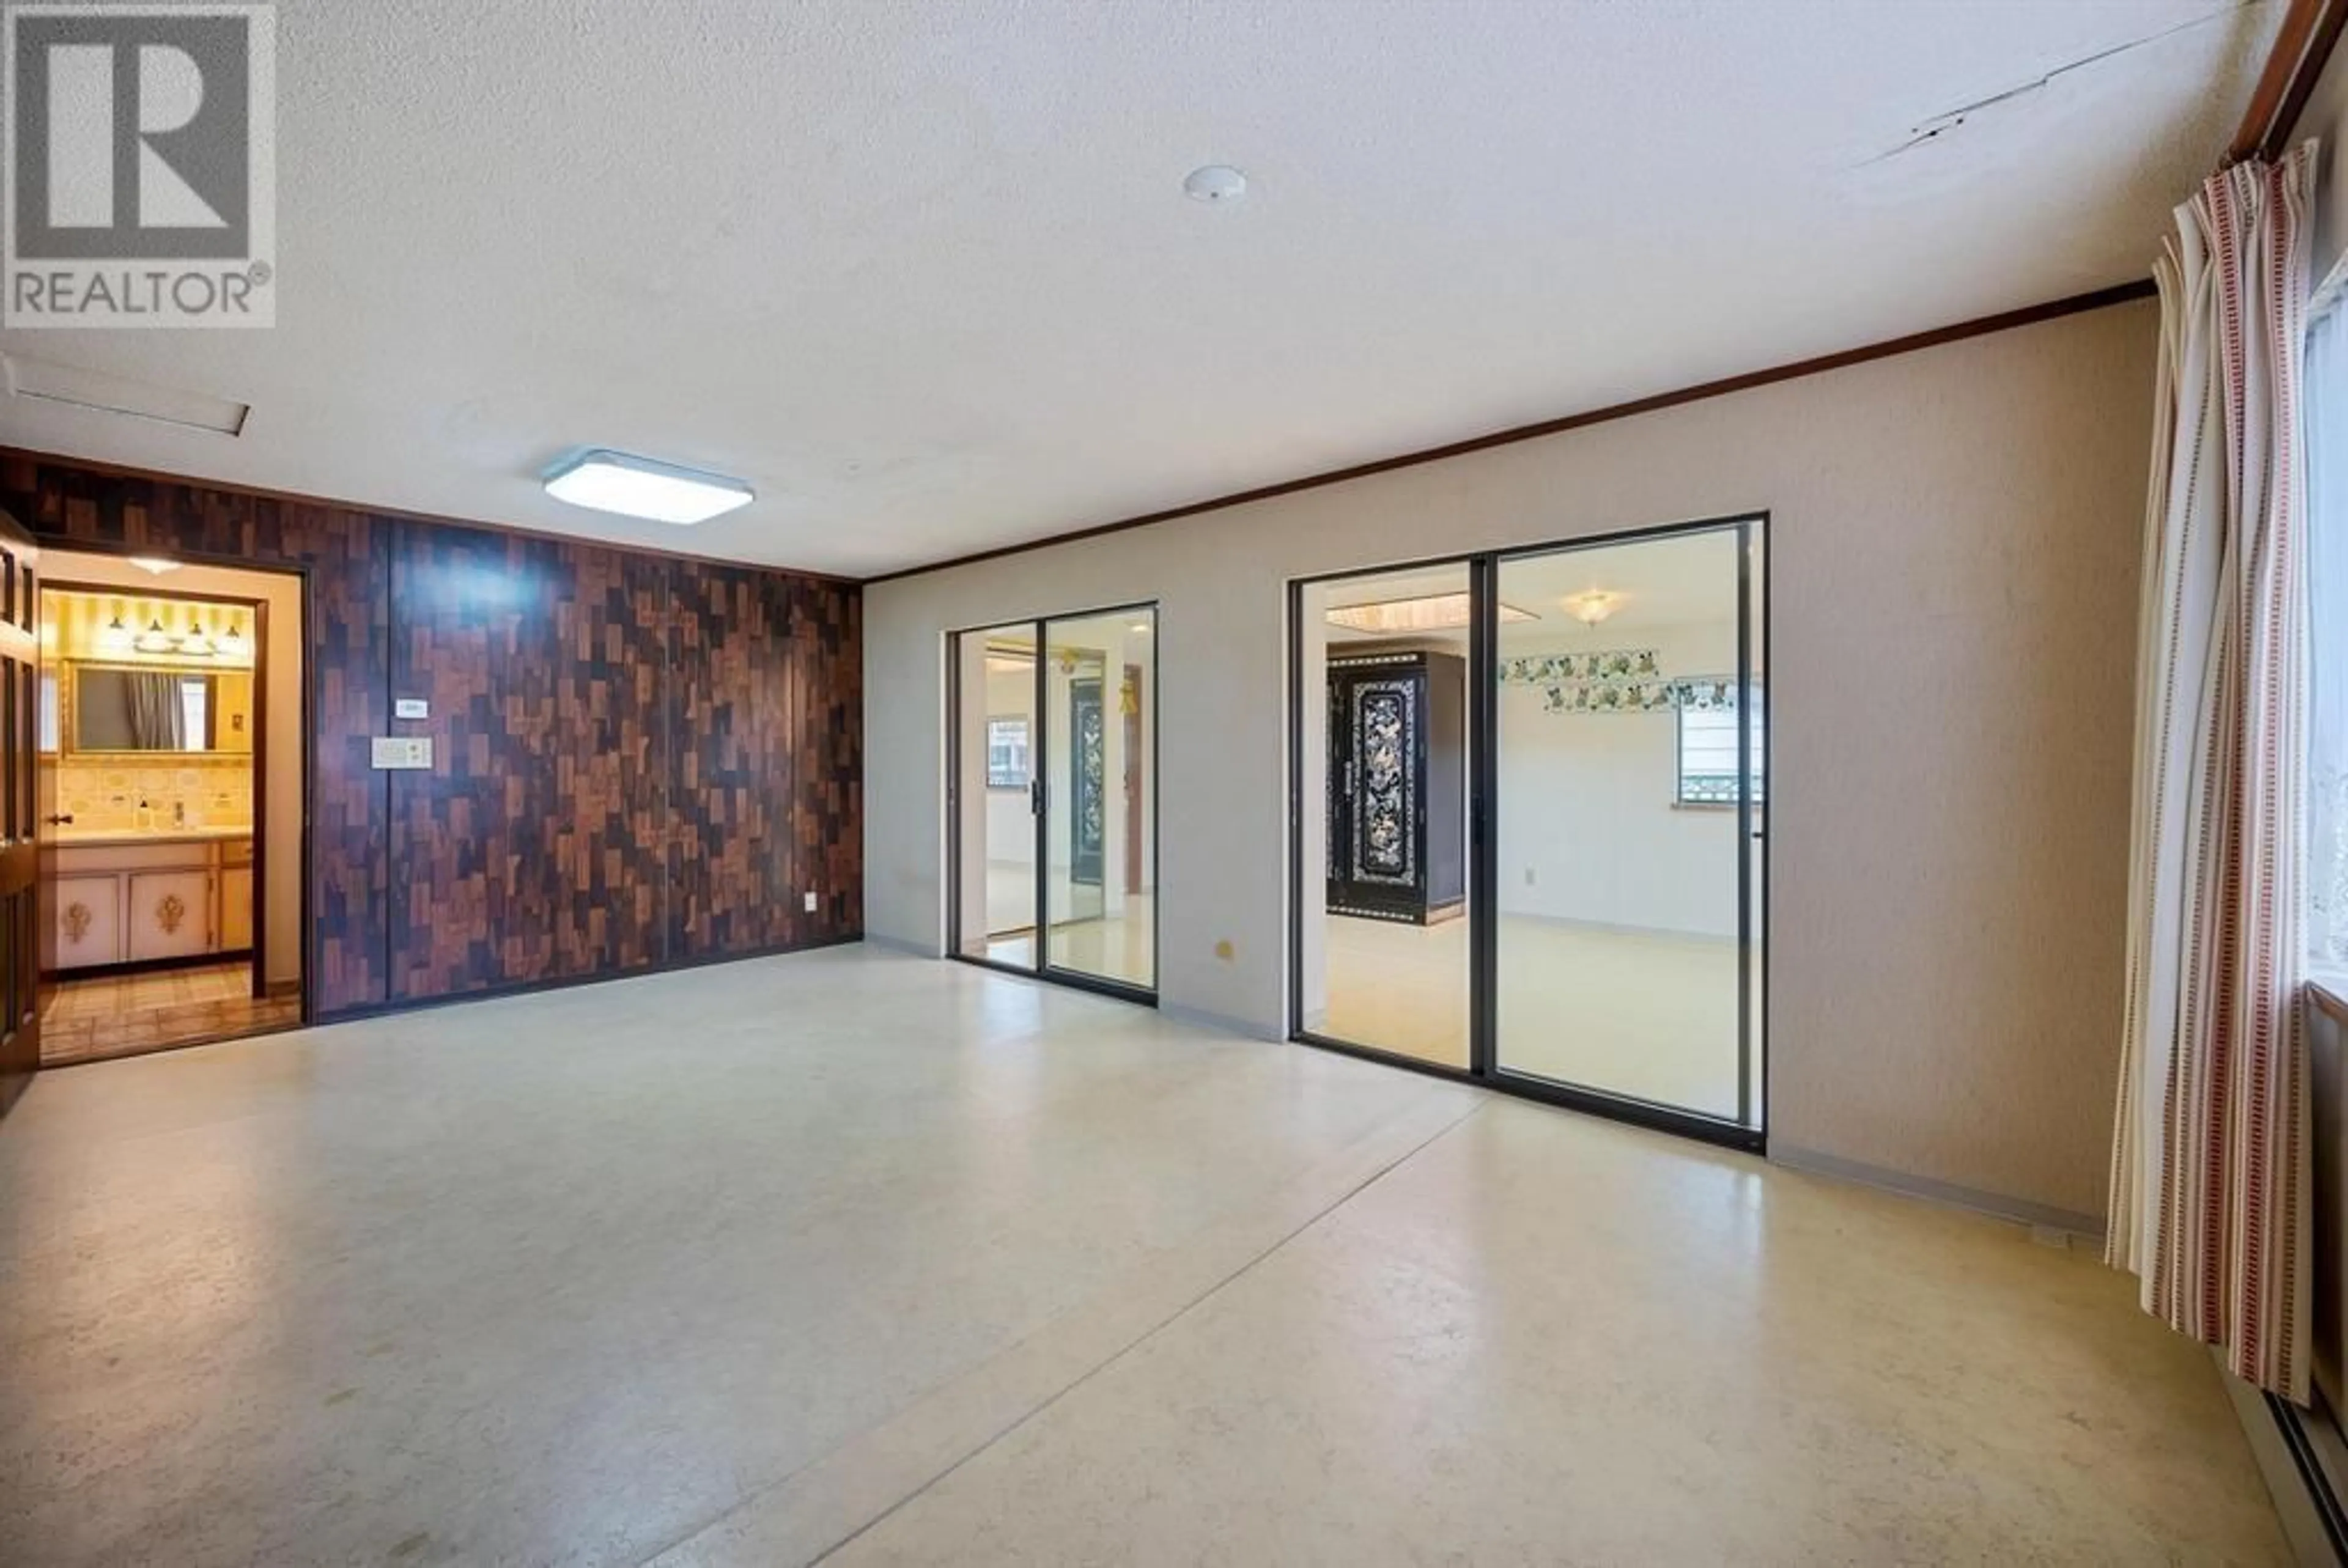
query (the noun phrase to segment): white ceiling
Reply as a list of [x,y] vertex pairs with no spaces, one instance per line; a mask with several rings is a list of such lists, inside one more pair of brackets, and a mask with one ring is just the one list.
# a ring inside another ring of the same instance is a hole
[[[279,0],[278,326],[263,332],[13,332],[0,349],[253,404],[245,435],[231,439],[0,396],[0,441],[317,496],[860,575],[1043,536],[2048,300],[2145,274],[2168,212],[2219,157],[2281,16],[2281,0],[1301,0],[1105,5],[1087,0],[861,0],[646,5],[640,0]],[[596,517],[541,496],[535,475],[575,445],[609,445],[747,478],[757,503],[691,531]],[[1236,207],[1185,200],[1183,174],[1210,160],[1241,165],[1255,189]],[[1895,152],[1939,116],[1994,97],[1950,132]]]
[[[1614,646],[1622,634],[1665,627],[1734,622],[1737,612],[1737,546],[1734,530],[1710,529],[1503,559],[1497,580],[1498,600],[1533,619],[1501,622],[1504,643],[1539,647]],[[1468,569],[1462,564],[1352,577],[1311,586],[1307,610],[1465,592],[1469,589]],[[1610,594],[1615,600],[1606,620],[1595,628],[1583,626],[1568,601],[1591,590]],[[1332,643],[1393,641],[1396,639],[1331,625],[1327,635]],[[1465,627],[1399,640],[1467,646]]]

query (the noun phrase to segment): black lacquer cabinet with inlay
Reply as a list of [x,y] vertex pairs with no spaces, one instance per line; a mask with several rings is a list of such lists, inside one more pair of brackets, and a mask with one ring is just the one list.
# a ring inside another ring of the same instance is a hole
[[1338,915],[1426,924],[1462,913],[1466,889],[1466,682],[1464,660],[1442,652],[1333,653],[1328,660],[1328,912]]

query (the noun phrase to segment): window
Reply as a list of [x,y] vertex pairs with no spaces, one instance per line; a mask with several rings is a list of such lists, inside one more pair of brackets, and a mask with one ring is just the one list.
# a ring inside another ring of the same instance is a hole
[[208,701],[209,682],[205,677],[191,676],[180,679],[180,687],[183,722],[183,750],[211,750],[211,734],[208,725]]
[[[1684,705],[1674,710],[1678,729],[1676,803],[1687,805],[1735,805],[1739,798],[1739,715],[1736,708]],[[1753,801],[1758,805],[1766,795],[1763,774],[1764,710],[1759,684],[1750,687],[1753,719]],[[1686,683],[1699,687],[1716,682],[1734,692],[1735,681],[1728,677],[1709,677]]]
[[2310,708],[2307,825],[2309,835],[2309,959],[2317,970],[2348,971],[2348,446],[2337,436],[2348,413],[2348,324],[2337,306],[2320,297],[2312,310],[2307,348],[2304,413],[2309,507],[2308,661]]
[[1025,788],[1028,783],[1028,721],[1024,718],[991,718],[987,724],[987,781],[989,788]]
[[40,675],[37,749],[43,753],[56,753],[59,751],[59,723],[57,674],[52,671],[44,671]]

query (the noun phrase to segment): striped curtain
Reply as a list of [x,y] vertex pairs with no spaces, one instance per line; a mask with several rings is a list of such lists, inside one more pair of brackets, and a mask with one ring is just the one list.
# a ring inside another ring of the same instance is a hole
[[2308,1391],[2311,1214],[2310,1078],[2301,1003],[2306,641],[2304,473],[2301,396],[2315,147],[2308,143],[2276,165],[2250,161],[2216,175],[2181,209],[2155,271],[2163,313],[2140,617],[2127,997],[2106,1255],[2140,1277],[2144,1309],[2219,1350],[2238,1377],[2303,1403]]

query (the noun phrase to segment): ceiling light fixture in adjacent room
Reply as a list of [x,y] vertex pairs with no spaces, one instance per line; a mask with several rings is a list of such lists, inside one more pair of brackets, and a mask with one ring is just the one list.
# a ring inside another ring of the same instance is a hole
[[[1330,624],[1372,635],[1396,635],[1449,630],[1468,626],[1471,614],[1470,595],[1464,592],[1330,608],[1324,614]],[[1498,614],[1501,622],[1521,622],[1539,619],[1531,613],[1502,602]]]
[[199,620],[191,620],[190,632],[176,641],[175,651],[183,656],[198,658],[211,657],[215,651],[212,643],[204,632]]
[[140,652],[154,654],[169,653],[172,651],[173,641],[165,632],[159,620],[153,620],[148,630],[138,636],[133,644],[134,649]]
[[618,452],[596,448],[572,456],[544,477],[544,487],[551,496],[568,504],[614,514],[684,526],[697,524],[750,503],[755,495],[747,485],[732,478]]
[[1594,628],[1608,620],[1620,605],[1620,596],[1599,589],[1592,589],[1568,599],[1564,602],[1577,620],[1586,626]]
[[160,576],[179,569],[180,563],[170,559],[154,556],[134,556],[128,559],[130,564],[153,575]]
[[1239,201],[1248,190],[1248,179],[1241,170],[1227,165],[1207,165],[1192,170],[1183,180],[1183,191],[1193,200],[1211,204],[1230,204]]

